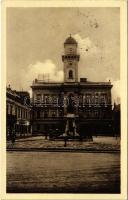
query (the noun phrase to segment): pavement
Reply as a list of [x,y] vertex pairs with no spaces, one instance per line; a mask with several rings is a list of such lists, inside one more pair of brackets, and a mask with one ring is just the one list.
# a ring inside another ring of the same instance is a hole
[[78,151],[97,152],[120,152],[120,138],[118,137],[103,137],[97,136],[99,137],[93,137],[93,141],[81,141],[83,142],[78,141],[68,140],[67,143],[66,147],[64,147],[64,141],[62,140],[55,140],[57,141],[47,139],[46,140],[44,136],[35,136],[37,137],[33,137],[18,139],[15,142],[15,144],[12,144],[11,141],[8,141],[7,144],[7,150],[10,151]]
[[102,193],[109,194],[120,193],[120,153],[88,153],[74,152],[70,153],[64,152],[43,152],[33,151],[29,152],[23,151],[22,152],[16,151],[7,151],[7,180],[6,184],[7,188],[7,193],[69,193]]

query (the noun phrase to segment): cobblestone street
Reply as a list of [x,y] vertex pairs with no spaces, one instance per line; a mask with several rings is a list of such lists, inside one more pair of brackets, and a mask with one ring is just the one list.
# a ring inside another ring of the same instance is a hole
[[7,152],[7,192],[21,193],[25,192],[34,193],[32,192],[41,193],[49,192],[52,193],[88,193],[120,193],[120,153],[89,153],[53,152]]
[[[7,192],[22,193],[22,192],[53,193],[120,193],[120,155],[119,151],[120,147],[120,139],[112,137],[94,137],[92,142],[68,141],[67,143],[67,147],[64,147],[64,141],[55,141],[47,140],[42,136],[38,136],[36,137],[24,138],[16,140],[15,144],[12,146],[11,142],[8,142],[7,147],[8,147],[7,158]],[[61,152],[44,152],[44,147],[48,151],[52,148],[61,150]],[[85,153],[77,151],[83,149],[88,150],[89,152],[88,154],[85,150]],[[69,150],[73,151],[71,150],[76,149],[76,152],[70,152]],[[63,152],[66,148],[68,152]],[[115,150],[115,153],[112,153],[112,150]],[[22,148],[22,152],[18,151]],[[28,153],[26,149],[30,151]],[[38,152],[38,149],[42,151]]]

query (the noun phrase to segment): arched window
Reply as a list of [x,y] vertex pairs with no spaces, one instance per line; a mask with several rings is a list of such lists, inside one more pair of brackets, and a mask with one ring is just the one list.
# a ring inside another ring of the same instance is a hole
[[48,116],[48,112],[46,111],[44,111],[44,118],[47,118]]
[[40,110],[37,110],[37,118],[40,118]]
[[73,71],[71,69],[69,72],[69,79],[73,79]]

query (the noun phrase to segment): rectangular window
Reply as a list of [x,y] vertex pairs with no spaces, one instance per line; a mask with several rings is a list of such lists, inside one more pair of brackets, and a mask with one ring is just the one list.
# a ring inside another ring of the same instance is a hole
[[53,104],[57,104],[57,100],[58,100],[57,96],[53,95],[52,98],[52,102]]
[[26,111],[24,109],[24,120],[26,116]]
[[53,118],[56,117],[56,111],[52,111],[51,114],[51,115]]
[[41,94],[38,94],[37,93],[36,98],[37,103],[41,103]]
[[95,96],[95,104],[98,104],[99,103],[99,99],[98,96]]
[[100,101],[101,104],[105,104],[105,98],[102,94]]
[[87,104],[86,103],[86,98],[84,94],[83,96],[83,105]]
[[101,94],[100,103],[104,105],[105,104],[106,106],[107,100],[107,94],[105,93],[103,93]]
[[26,110],[26,120],[27,118],[28,110],[27,112]]
[[27,118],[29,121],[30,117],[31,111],[27,111]]
[[90,104],[91,102],[91,95],[86,95],[85,100],[85,104]]
[[18,106],[18,118],[20,118],[20,108]]
[[95,96],[93,94],[91,97],[91,104],[95,104]]
[[37,124],[37,129],[39,132],[40,128],[40,124]]
[[22,108],[21,109],[21,120],[23,116]]
[[83,104],[83,99],[84,101],[83,95],[80,95],[79,98],[79,106],[82,106]]
[[49,95],[45,94],[44,97],[44,102],[45,104],[49,104],[50,103],[49,99]]

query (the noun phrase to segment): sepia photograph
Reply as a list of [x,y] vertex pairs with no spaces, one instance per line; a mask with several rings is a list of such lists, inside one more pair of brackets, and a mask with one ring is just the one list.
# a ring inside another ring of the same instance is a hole
[[5,132],[6,154],[6,194],[54,194],[72,194],[76,195],[79,194],[121,194],[121,170],[122,164],[121,160],[122,136],[122,109],[124,102],[122,97],[121,74],[121,8],[118,6],[109,7],[111,6],[78,6],[72,5],[68,6],[28,6],[10,6],[6,7],[6,56],[6,97],[5,101],[6,107],[6,128]]

